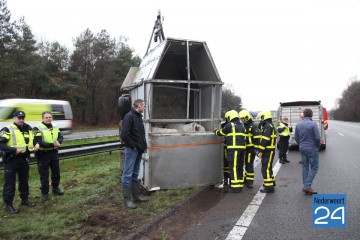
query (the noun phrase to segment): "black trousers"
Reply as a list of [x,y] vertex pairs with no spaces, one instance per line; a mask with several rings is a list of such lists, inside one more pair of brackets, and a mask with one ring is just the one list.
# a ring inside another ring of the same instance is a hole
[[3,200],[6,205],[12,204],[15,195],[16,181],[16,174],[18,174],[18,190],[20,193],[20,198],[24,200],[28,199],[29,191],[28,179],[29,177],[29,165],[25,157],[20,158],[12,158],[7,161],[4,166],[4,181],[3,196]]
[[245,178],[247,182],[253,182],[254,180],[254,162],[255,156],[254,147],[249,147],[251,148],[246,148],[245,161],[245,174],[246,174]]
[[280,159],[282,158],[286,158],[286,154],[288,150],[289,144],[289,138],[291,137],[287,136],[280,136],[279,154]]
[[229,150],[228,148],[227,155],[228,163],[230,172],[230,176],[231,188],[242,188],[244,185],[244,167],[245,149],[243,150]]
[[264,181],[263,186],[266,188],[268,188],[276,186],[275,182],[275,178],[273,173],[273,169],[272,169],[275,152],[275,150],[265,150],[262,155],[262,159],[261,160],[262,166],[261,170],[263,177]]
[[224,151],[223,166],[223,171],[224,183],[228,184],[228,182],[230,178],[230,172],[229,165],[227,159],[227,151],[226,147],[224,147]]
[[42,194],[48,194],[49,190],[49,168],[51,171],[51,185],[54,189],[55,188],[59,187],[60,181],[60,168],[58,156],[58,152],[55,150],[52,150],[48,151],[39,151],[36,156],[37,158],[38,171],[40,175],[40,179],[41,185],[40,189]]

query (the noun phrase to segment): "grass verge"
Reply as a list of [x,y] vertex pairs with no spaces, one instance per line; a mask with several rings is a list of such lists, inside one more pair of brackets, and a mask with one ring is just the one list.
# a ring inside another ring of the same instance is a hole
[[[122,200],[121,187],[119,183],[120,177],[120,161],[121,151],[116,151],[111,154],[107,153],[78,158],[69,159],[61,161],[61,185],[65,192],[64,196],[57,196],[50,194],[50,201],[42,202],[40,198],[40,182],[36,164],[31,166],[29,183],[30,187],[30,194],[29,199],[37,205],[33,209],[20,205],[19,191],[15,193],[14,206],[20,210],[20,214],[10,215],[3,210],[4,204],[0,204],[0,239],[122,239],[137,228],[153,219],[160,213],[172,206],[184,200],[190,194],[199,189],[192,188],[177,190],[158,191],[151,195],[150,202],[140,204],[136,210],[130,210],[125,207]],[[3,171],[0,171],[0,186],[3,186]]]
[[88,144],[104,142],[113,141],[120,141],[119,136],[110,136],[108,137],[102,137],[90,138],[71,140],[66,140],[62,143],[61,147],[71,146]]

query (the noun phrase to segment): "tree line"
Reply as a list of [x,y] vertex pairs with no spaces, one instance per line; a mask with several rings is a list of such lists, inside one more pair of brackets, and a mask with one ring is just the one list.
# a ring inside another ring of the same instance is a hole
[[350,79],[350,82],[347,88],[342,92],[342,96],[338,99],[338,105],[336,108],[329,112],[329,115],[333,118],[337,120],[349,121],[360,122],[360,79],[356,76],[355,76]]
[[[11,98],[30,98],[66,100],[70,102],[73,110],[74,122],[89,125],[108,125],[119,121],[118,99],[121,94],[120,88],[131,66],[139,66],[141,60],[128,45],[126,37],[121,36],[116,39],[111,37],[105,29],[95,34],[88,28],[73,40],[74,48],[71,54],[68,49],[57,41],[53,42],[44,41],[40,43],[36,41],[30,27],[22,17],[19,21],[11,21],[11,13],[7,6],[7,0],[0,0],[0,99]],[[235,95],[234,91],[225,89],[223,93],[224,106],[230,104],[232,108],[239,110],[241,106],[241,98]]]
[[141,60],[127,44],[127,39],[121,36],[117,39],[111,37],[105,30],[95,33],[87,29],[74,39],[74,49],[72,53],[58,42],[37,42],[29,26],[22,17],[19,21],[11,21],[11,14],[7,6],[6,0],[0,0],[0,99],[11,98],[31,98],[68,100],[72,105],[75,123],[94,125],[105,125],[119,121],[117,105],[120,94],[120,87],[130,67],[139,65]]

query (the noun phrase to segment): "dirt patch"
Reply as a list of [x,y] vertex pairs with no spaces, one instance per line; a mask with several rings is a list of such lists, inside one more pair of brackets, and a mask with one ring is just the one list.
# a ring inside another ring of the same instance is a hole
[[68,190],[68,189],[73,187],[81,183],[80,182],[78,179],[71,179],[67,181],[62,184],[62,185],[64,189],[64,190]]
[[[206,211],[214,206],[225,196],[221,189],[207,188],[199,193],[194,192],[188,199],[183,202],[171,207],[163,212],[156,214],[147,213],[140,210],[143,203],[139,204],[139,209],[131,210],[126,207],[123,202],[118,199],[108,199],[111,205],[116,206],[115,210],[108,210],[104,209],[95,211],[89,214],[83,223],[76,235],[71,236],[69,239],[131,239],[136,240],[140,239],[144,240],[157,239],[179,239],[185,233],[189,226],[196,224]],[[101,205],[101,199],[92,199],[90,203],[97,205]]]
[[203,191],[191,201],[187,204],[181,207],[167,218],[162,221],[157,225],[152,227],[149,232],[148,232],[139,239],[144,240],[156,240],[160,239],[173,240],[180,239],[184,234],[190,226],[192,226],[198,222],[201,218],[209,209],[213,207],[224,197],[226,193],[221,189],[216,188],[212,188],[207,191]]

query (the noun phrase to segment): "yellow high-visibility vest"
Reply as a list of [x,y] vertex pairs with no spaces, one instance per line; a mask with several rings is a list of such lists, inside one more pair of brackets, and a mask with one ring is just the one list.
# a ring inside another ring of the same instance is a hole
[[[38,126],[42,139],[42,141],[46,142],[47,143],[54,143],[58,138],[60,130],[59,129],[55,124],[51,125],[54,127],[52,128],[47,128],[46,124],[40,123]],[[55,149],[52,147],[48,148],[42,147],[40,145],[40,150],[48,150]]]
[[284,123],[280,122],[278,128],[279,129],[284,128],[284,131],[280,133],[278,133],[282,136],[290,136],[290,129],[287,127],[286,126]]
[[[34,149],[33,141],[34,139],[33,132],[31,131],[25,132],[21,132],[19,128],[14,124],[11,125],[6,128],[8,128],[10,132],[9,137],[7,144],[10,147],[19,148],[23,154],[25,152],[27,147],[29,151],[33,151]],[[29,139],[27,144],[25,139]]]

